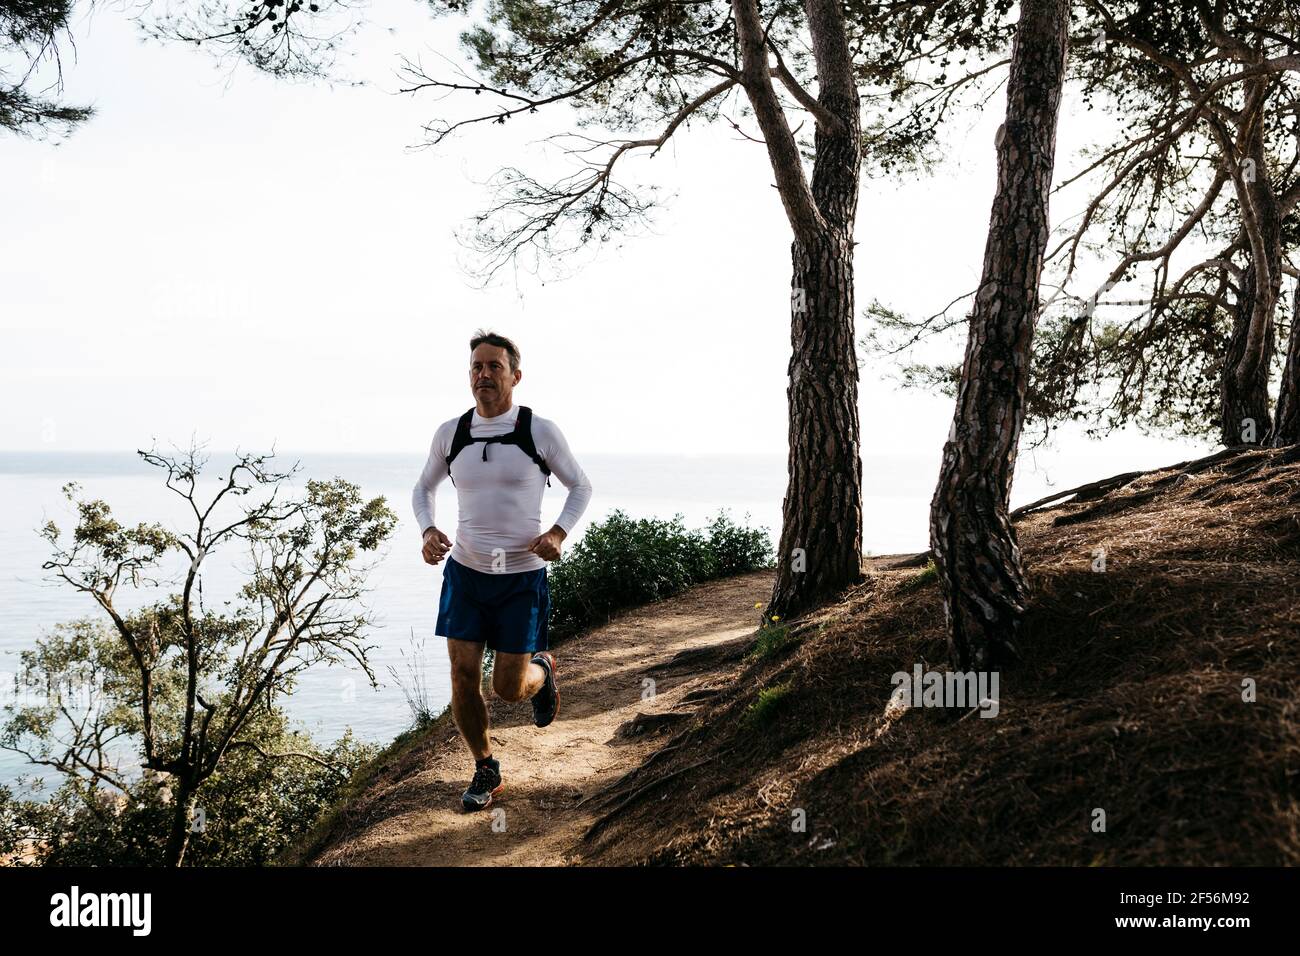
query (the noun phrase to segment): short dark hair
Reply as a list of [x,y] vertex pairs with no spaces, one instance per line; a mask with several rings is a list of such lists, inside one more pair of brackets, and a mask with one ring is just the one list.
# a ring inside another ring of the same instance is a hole
[[520,363],[520,351],[512,340],[504,336],[488,330],[478,329],[470,341],[471,352],[481,344],[487,344],[505,349],[509,355],[511,371],[517,371]]

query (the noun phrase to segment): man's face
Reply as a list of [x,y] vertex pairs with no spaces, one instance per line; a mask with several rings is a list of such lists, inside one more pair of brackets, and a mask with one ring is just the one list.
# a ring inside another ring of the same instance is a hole
[[509,354],[505,348],[484,343],[474,349],[471,356],[470,375],[470,384],[475,400],[493,403],[510,399],[514,385],[519,381],[522,373],[518,370],[512,372],[510,368]]

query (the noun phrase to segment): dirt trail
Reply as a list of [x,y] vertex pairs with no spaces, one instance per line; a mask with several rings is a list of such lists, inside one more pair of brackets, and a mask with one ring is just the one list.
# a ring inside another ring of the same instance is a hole
[[[667,738],[650,728],[630,734],[620,728],[642,715],[686,715],[693,706],[682,698],[714,682],[708,662],[665,665],[680,652],[735,642],[754,632],[759,619],[754,604],[771,596],[772,572],[759,572],[697,586],[684,594],[624,614],[608,624],[560,644],[555,650],[562,698],[559,716],[547,729],[532,725],[530,704],[488,699],[494,755],[500,760],[505,788],[485,811],[466,813],[460,809],[460,795],[474,769],[472,760],[454,728],[417,753],[418,764],[393,780],[376,781],[366,795],[369,822],[316,855],[313,865],[561,865],[574,861],[576,846],[597,815],[580,801],[635,767]],[[652,697],[643,681],[654,680]]]

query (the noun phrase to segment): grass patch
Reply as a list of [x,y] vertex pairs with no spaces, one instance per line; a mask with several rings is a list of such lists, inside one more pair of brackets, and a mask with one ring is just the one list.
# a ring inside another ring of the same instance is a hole
[[745,711],[743,722],[748,728],[755,728],[764,726],[771,722],[788,698],[793,686],[788,682],[761,689],[756,699]]
[[900,586],[899,591],[904,592],[910,592],[924,587],[938,578],[937,568],[932,559],[928,564]]
[[[749,652],[749,657],[754,660],[769,660],[779,656],[802,643],[805,635],[794,633],[787,624],[770,622],[761,626],[756,635],[753,646]],[[825,625],[819,625],[818,631],[824,630]]]

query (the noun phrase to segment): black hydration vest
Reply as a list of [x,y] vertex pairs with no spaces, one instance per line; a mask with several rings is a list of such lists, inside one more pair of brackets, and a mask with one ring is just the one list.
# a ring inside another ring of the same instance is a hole
[[454,479],[451,475],[451,463],[463,448],[475,442],[484,442],[482,460],[487,462],[487,451],[489,443],[499,443],[507,445],[516,445],[536,463],[547,478],[546,484],[550,487],[550,477],[551,471],[536,449],[531,430],[532,412],[528,406],[519,406],[518,416],[513,431],[503,435],[476,438],[471,436],[471,423],[475,408],[469,409],[460,417],[447,459],[448,475],[455,485]]

